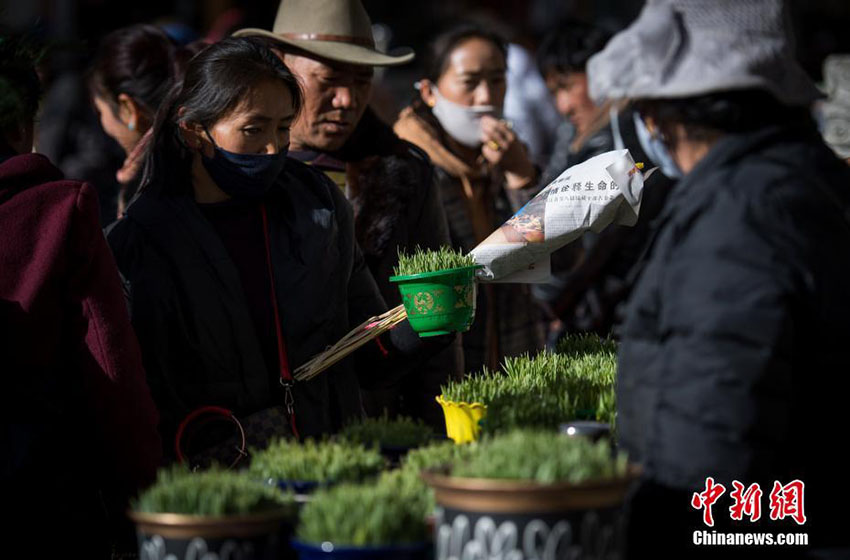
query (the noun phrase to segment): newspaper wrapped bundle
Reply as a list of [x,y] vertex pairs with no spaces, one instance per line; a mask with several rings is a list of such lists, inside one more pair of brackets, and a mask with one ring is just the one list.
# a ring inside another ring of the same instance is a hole
[[477,263],[485,267],[477,273],[481,281],[522,283],[546,281],[550,275],[549,257],[551,253],[578,238],[587,231],[599,232],[611,224],[632,226],[637,222],[644,180],[643,174],[633,160],[628,150],[615,150],[594,157],[565,171],[471,252]]
[[[549,257],[551,253],[578,238],[587,231],[599,232],[610,224],[633,225],[637,222],[644,180],[644,176],[627,150],[617,150],[602,154],[566,170],[476,248],[471,252],[477,263],[485,267],[478,272],[478,280],[498,282],[543,282],[549,278]],[[371,318],[350,332],[331,347],[295,370],[295,379],[301,381],[311,379],[375,338],[405,320],[407,315],[402,305],[382,315]]]
[[404,307],[400,305],[381,315],[370,318],[350,332],[336,343],[295,370],[294,376],[296,380],[301,381],[309,380],[346,357],[353,352],[367,343],[396,326],[407,318]]

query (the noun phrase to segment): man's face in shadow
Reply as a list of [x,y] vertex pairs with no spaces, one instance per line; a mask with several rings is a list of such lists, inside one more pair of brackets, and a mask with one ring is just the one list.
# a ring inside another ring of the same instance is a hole
[[346,142],[364,113],[369,101],[372,85],[373,70],[371,66],[351,64],[287,53],[283,57],[283,61],[300,82],[304,95],[303,106],[291,130],[291,150],[310,149],[326,152],[338,150]]

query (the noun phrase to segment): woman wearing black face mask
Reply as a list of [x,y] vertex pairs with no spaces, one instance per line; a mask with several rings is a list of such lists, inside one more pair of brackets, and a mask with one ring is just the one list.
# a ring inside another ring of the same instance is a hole
[[[352,360],[345,360],[309,382],[290,384],[292,371],[370,316],[384,312],[385,305],[354,241],[352,211],[342,192],[321,173],[287,157],[289,128],[301,105],[301,90],[281,60],[253,39],[228,39],[202,50],[188,65],[184,83],[174,91],[157,116],[140,194],[130,205],[125,219],[113,226],[108,236],[121,271],[130,285],[133,321],[140,341],[151,388],[161,412],[161,432],[170,452],[179,426],[193,410],[212,405],[230,409],[240,420],[283,407],[287,430],[303,437],[333,432],[350,419],[361,414],[359,383]],[[389,333],[388,339],[361,352],[358,371],[369,371],[366,381],[372,383],[392,368],[389,361],[403,349],[413,354],[418,340],[405,322]],[[261,446],[268,433],[249,433],[249,441]]]

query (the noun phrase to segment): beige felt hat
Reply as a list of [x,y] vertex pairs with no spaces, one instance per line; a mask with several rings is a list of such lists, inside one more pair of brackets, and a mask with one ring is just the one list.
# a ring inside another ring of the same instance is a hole
[[376,49],[371,27],[371,21],[360,0],[281,0],[272,31],[253,28],[242,29],[233,34],[237,37],[252,36],[265,36],[326,59],[353,64],[376,66],[390,66],[404,64],[413,59],[415,53],[407,47],[395,56],[382,53]]

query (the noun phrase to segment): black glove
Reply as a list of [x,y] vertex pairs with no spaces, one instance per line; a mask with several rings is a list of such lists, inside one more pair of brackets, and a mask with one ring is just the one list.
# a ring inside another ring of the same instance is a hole
[[455,340],[456,334],[452,333],[445,335],[421,338],[412,328],[408,320],[405,320],[389,331],[389,340],[392,347],[387,350],[392,354],[398,354],[405,357],[418,355],[424,352],[433,353],[447,347]]

